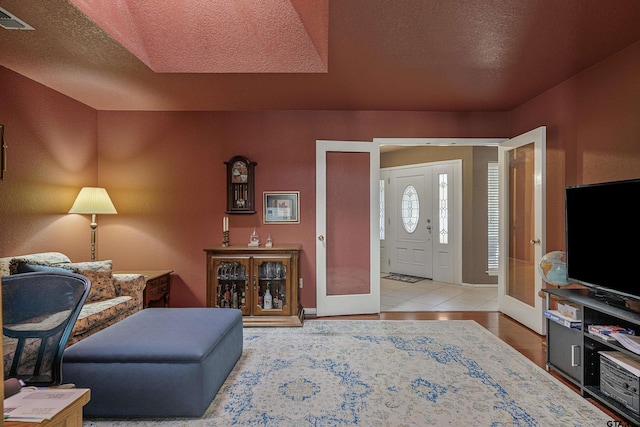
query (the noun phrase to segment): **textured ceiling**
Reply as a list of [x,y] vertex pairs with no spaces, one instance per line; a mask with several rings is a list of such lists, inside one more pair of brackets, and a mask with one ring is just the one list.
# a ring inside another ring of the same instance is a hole
[[[328,0],[318,0],[296,3],[289,0],[204,0],[155,1],[125,0],[112,1],[96,0],[70,0],[84,13],[155,72],[174,73],[285,73],[326,72],[328,14]],[[314,42],[320,47],[317,51]]]
[[54,89],[99,110],[260,110],[293,109],[472,111],[507,111],[630,45],[640,40],[640,0],[502,0],[164,0],[72,0],[0,0],[0,6],[35,27],[34,31],[0,30],[0,65]]

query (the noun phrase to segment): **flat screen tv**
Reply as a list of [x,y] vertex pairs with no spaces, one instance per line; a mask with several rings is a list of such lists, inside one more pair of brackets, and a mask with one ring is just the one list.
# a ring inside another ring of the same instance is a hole
[[637,206],[640,201],[640,179],[573,186],[565,188],[566,250],[567,275],[570,282],[578,283],[588,287],[597,295],[624,306],[624,301],[629,298],[640,299],[640,211]]

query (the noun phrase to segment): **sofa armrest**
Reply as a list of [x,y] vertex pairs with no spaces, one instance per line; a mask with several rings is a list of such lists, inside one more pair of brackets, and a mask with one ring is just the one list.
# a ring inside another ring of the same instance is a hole
[[146,277],[140,274],[129,274],[115,273],[113,276],[113,281],[117,297],[118,296],[132,296],[135,302],[136,310],[137,311],[141,310],[143,306],[143,295],[146,284]]
[[0,278],[8,275],[15,274],[19,264],[22,262],[40,265],[44,265],[60,263],[67,263],[71,262],[67,256],[59,252],[45,252],[39,253],[0,258]]

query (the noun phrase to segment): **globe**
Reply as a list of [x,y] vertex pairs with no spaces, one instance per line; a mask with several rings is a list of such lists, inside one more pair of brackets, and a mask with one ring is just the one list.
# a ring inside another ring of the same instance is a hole
[[566,254],[562,251],[553,251],[544,255],[541,259],[538,265],[538,270],[544,281],[550,284],[558,286],[566,286],[571,283],[567,281],[566,258]]

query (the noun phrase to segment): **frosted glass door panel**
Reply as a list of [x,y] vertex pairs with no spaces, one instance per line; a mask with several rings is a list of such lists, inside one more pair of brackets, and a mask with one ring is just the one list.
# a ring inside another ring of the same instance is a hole
[[508,295],[530,306],[535,305],[535,299],[539,298],[535,293],[535,249],[530,242],[534,240],[535,232],[534,227],[535,221],[533,181],[534,172],[534,149],[533,144],[528,144],[510,151],[508,156],[510,177],[508,190],[509,194],[508,215],[510,233],[509,237],[510,241],[508,258],[507,291]]
[[369,245],[371,225],[369,221],[370,214],[370,187],[369,176],[370,154],[358,152],[328,152],[327,157],[327,227],[326,231],[327,253],[327,295],[370,294],[370,254]]

